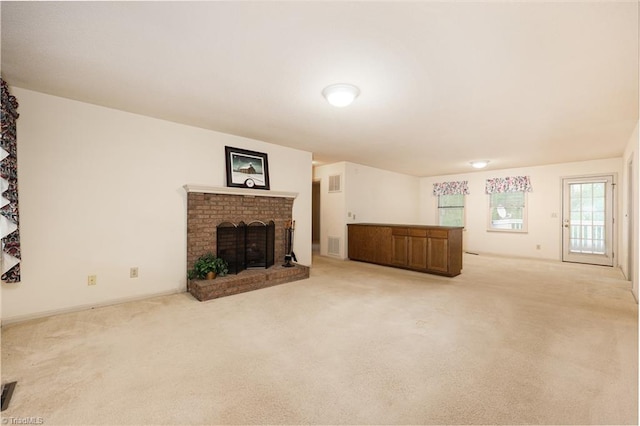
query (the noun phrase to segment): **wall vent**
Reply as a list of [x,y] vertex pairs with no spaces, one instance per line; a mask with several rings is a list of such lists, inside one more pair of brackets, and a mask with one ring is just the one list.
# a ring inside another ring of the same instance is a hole
[[329,176],[329,188],[328,192],[341,192],[341,175],[333,175]]
[[331,255],[340,256],[340,238],[338,237],[328,237],[328,255]]

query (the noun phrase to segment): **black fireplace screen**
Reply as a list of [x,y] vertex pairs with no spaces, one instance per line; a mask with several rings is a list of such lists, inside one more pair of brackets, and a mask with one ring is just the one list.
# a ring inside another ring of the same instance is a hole
[[254,221],[246,225],[241,221],[238,225],[228,222],[224,222],[217,226],[217,255],[223,259],[229,264],[229,274],[236,274],[244,269],[255,268],[267,268],[274,265],[275,235],[275,225],[273,221],[266,223],[258,221]]
[[228,273],[232,274],[236,274],[246,268],[246,263],[244,250],[245,228],[244,222],[240,222],[238,225],[228,222],[224,222],[217,226],[217,255],[228,263]]

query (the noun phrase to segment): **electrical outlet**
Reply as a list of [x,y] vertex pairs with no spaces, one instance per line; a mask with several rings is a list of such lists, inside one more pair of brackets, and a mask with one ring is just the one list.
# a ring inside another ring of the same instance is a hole
[[95,275],[89,275],[88,278],[88,284],[89,286],[96,285],[97,283],[97,276]]
[[134,267],[130,268],[130,278],[137,278],[138,276],[138,267]]
[[537,246],[536,244],[536,249],[539,250],[541,249],[541,245],[539,243]]

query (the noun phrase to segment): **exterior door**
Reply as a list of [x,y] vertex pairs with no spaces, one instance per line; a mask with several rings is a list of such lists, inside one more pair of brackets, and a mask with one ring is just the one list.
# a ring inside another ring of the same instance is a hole
[[563,179],[563,261],[613,266],[613,176],[596,176],[598,177],[568,178]]

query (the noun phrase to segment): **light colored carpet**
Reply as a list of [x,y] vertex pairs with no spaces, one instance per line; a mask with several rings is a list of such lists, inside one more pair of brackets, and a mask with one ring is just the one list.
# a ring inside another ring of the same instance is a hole
[[453,279],[366,264],[315,257],[310,279],[202,303],[185,294],[162,297],[5,326],[2,335],[2,381],[19,381],[10,408],[2,414],[4,418],[41,417],[46,424],[547,424],[638,424],[638,309],[629,286],[617,269],[554,262],[466,255],[463,274]]

